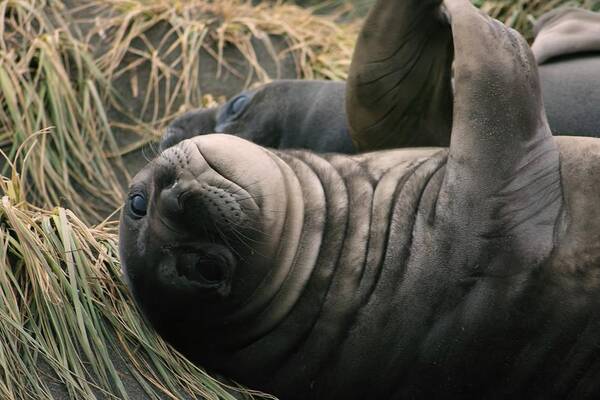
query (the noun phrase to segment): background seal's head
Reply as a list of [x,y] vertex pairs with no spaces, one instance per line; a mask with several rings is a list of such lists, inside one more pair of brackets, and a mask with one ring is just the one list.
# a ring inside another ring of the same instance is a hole
[[[229,315],[243,307],[272,269],[280,246],[290,202],[286,175],[290,174],[289,168],[270,152],[242,139],[227,135],[208,135],[186,140],[166,150],[137,174],[133,180],[121,215],[120,232],[120,253],[125,278],[143,312],[162,335],[184,351],[188,345],[195,348],[201,347],[199,338],[221,323]],[[217,338],[205,342],[208,348]]]
[[167,128],[161,140],[160,149],[164,150],[187,138],[212,133],[223,133],[235,135],[266,147],[284,149],[308,149],[318,152],[330,152],[355,153],[349,136],[344,108],[345,86],[344,82],[300,80],[276,80],[254,89],[241,92],[219,107],[189,111],[172,121]]

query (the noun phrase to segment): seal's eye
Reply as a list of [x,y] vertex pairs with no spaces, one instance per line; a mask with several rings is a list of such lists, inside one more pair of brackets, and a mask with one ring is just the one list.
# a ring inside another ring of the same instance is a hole
[[232,115],[236,115],[242,111],[248,103],[249,99],[246,95],[241,95],[234,99],[231,103],[229,109],[229,113]]
[[134,194],[136,195],[131,196],[129,202],[131,211],[136,217],[140,218],[146,215],[147,209],[147,204],[146,199],[143,195],[139,194]]

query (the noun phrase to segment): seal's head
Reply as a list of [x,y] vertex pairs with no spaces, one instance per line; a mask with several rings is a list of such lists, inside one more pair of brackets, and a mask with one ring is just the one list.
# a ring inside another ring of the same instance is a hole
[[332,152],[355,153],[348,132],[344,107],[345,84],[341,82],[298,80],[278,80],[263,85],[255,89],[243,91],[219,107],[193,110],[181,115],[169,124],[161,140],[160,147],[162,151],[188,138],[213,133],[224,133],[234,135],[266,147],[284,149],[308,149],[318,152]]
[[187,346],[198,349],[201,335],[222,322],[226,316],[243,307],[269,273],[275,260],[284,226],[288,197],[285,180],[287,166],[270,152],[242,139],[233,136],[216,134],[186,140],[166,150],[137,174],[133,180],[121,215],[120,232],[120,253],[125,278],[143,312],[162,335],[186,353]]

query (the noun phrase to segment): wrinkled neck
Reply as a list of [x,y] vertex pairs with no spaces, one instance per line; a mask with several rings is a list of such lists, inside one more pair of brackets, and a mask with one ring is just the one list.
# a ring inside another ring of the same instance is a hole
[[263,335],[275,326],[291,309],[296,302],[304,285],[311,274],[314,262],[298,256],[307,240],[302,238],[305,233],[305,210],[307,205],[314,206],[324,202],[320,185],[307,181],[308,177],[299,175],[282,159],[272,154],[273,159],[279,167],[282,178],[281,187],[273,188],[273,191],[279,191],[274,202],[263,204],[261,212],[265,222],[264,229],[268,243],[267,258],[263,257],[266,270],[262,280],[238,310],[224,319],[225,324],[244,324],[244,331],[235,335],[235,342],[241,341],[246,342]]

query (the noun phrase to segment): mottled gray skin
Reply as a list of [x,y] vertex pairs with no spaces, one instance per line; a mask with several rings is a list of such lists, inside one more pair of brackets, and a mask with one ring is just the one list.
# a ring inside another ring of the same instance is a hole
[[[255,90],[247,90],[230,99],[226,104],[216,108],[193,110],[177,118],[170,124],[162,138],[160,147],[161,151],[184,140],[198,135],[212,133],[224,133],[233,134],[263,146],[284,149],[308,149],[319,152],[340,152],[352,155],[354,150],[348,130],[344,110],[344,98],[345,86],[343,82],[299,80],[279,80],[262,86]],[[241,100],[245,102],[237,108],[231,107]]]
[[540,18],[535,28],[536,38],[531,48],[540,66],[540,75],[543,95],[550,125],[554,132],[561,132],[565,134],[600,137],[600,14],[580,9],[562,8],[549,13]]
[[[354,156],[318,155],[303,151],[272,151],[231,135],[200,135],[169,148],[135,177],[121,217],[120,242],[122,264],[137,303],[159,333],[193,361],[251,387],[273,393],[283,399],[384,399],[597,398],[600,394],[600,216],[600,140],[585,138],[556,138],[551,135],[543,109],[536,66],[526,42],[516,32],[480,13],[468,0],[445,0],[451,24],[440,11],[441,0],[378,0],[372,13],[396,16],[380,23],[390,34],[382,37],[366,26],[358,45],[371,35],[379,40],[405,37],[398,32],[414,28],[415,12],[423,24],[452,26],[440,41],[453,46],[455,89],[451,143],[448,149],[402,149]],[[391,46],[380,57],[392,57],[398,46]]]

